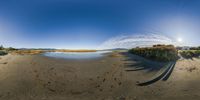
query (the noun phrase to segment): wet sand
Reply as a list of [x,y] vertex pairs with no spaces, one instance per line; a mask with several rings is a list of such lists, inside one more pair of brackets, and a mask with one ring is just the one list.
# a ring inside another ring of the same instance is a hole
[[[146,86],[137,86],[136,83],[142,80],[147,80],[156,75],[164,64],[165,63],[160,63],[148,61],[136,56],[131,55],[126,53],[121,53],[116,56],[106,56],[102,58],[97,59],[85,60],[70,60],[51,58],[40,55],[13,55],[1,56],[0,63],[0,100],[199,100],[200,98],[200,68],[200,59],[192,59],[177,61],[176,65],[171,75],[167,81],[163,81],[161,80],[153,84]],[[136,71],[125,71],[128,69],[140,69]]]

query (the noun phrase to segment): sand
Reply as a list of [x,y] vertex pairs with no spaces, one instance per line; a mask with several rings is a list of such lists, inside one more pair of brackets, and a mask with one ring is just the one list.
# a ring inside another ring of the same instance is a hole
[[[1,56],[0,63],[0,100],[200,100],[200,59],[190,59],[177,61],[176,65],[170,77],[166,82],[161,80],[157,82],[147,86],[137,86],[136,84],[138,81],[147,80],[155,76],[161,70],[164,63],[159,63],[146,60],[142,58],[125,53],[120,53],[116,56],[106,56],[98,59],[80,60],[71,60],[52,58],[47,57],[40,55],[11,55]],[[136,71],[125,71],[128,69],[140,69]]]

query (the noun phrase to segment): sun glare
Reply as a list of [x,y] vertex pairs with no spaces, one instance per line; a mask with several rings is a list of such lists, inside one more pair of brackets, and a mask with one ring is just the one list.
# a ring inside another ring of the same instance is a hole
[[179,42],[182,42],[183,41],[182,38],[178,37],[180,38],[177,38],[178,43]]

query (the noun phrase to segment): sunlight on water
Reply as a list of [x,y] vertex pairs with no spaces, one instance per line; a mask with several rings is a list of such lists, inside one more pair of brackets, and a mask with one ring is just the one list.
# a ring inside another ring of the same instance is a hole
[[50,52],[44,53],[45,56],[58,58],[71,59],[90,59],[102,57],[107,53],[112,52],[110,51],[98,51],[96,52]]

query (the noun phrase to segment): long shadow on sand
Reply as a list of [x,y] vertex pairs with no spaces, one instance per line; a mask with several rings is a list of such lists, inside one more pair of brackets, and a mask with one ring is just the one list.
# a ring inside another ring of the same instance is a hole
[[125,65],[125,70],[129,72],[132,71],[139,71],[144,70],[148,73],[149,72],[153,72],[157,73],[157,74],[148,80],[136,83],[138,84],[136,85],[143,86],[144,86],[152,84],[162,79],[163,81],[167,81],[167,80],[170,76],[173,70],[176,63],[176,61],[172,62],[168,62],[166,63],[151,61],[139,56],[131,54],[127,52],[122,52],[121,54],[125,56],[125,57],[124,61],[126,62]]

